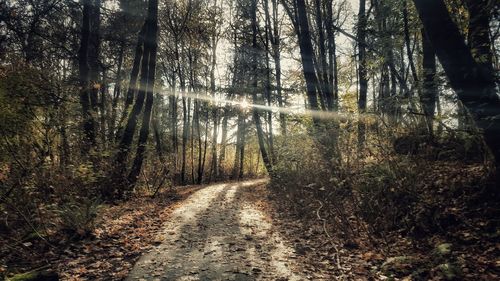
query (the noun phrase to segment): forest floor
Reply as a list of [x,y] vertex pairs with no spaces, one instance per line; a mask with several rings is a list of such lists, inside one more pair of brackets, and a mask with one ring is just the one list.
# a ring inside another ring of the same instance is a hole
[[[61,247],[42,254],[42,263],[28,262],[27,268],[44,267],[47,263],[64,280],[263,280],[363,280],[366,275],[365,270],[359,271],[351,268],[364,268],[367,264],[361,259],[344,258],[345,266],[340,267],[337,249],[326,237],[310,237],[310,231],[304,231],[304,225],[295,218],[279,215],[277,207],[267,187],[268,179],[259,179],[239,182],[218,183],[213,185],[178,187],[164,192],[157,198],[140,197],[106,208],[99,215],[99,222],[91,238],[79,241],[61,241]],[[347,250],[342,248],[344,255]]]
[[[434,265],[424,265],[435,254],[432,248],[419,250],[407,239],[399,236],[383,245],[374,245],[362,240],[349,243],[334,236],[330,237],[320,216],[320,208],[314,208],[311,214],[300,213],[293,215],[292,209],[268,189],[268,179],[240,181],[200,186],[176,187],[165,191],[155,198],[139,196],[115,205],[105,206],[99,214],[95,229],[90,238],[73,240],[60,236],[26,242],[9,249],[7,254],[0,256],[0,271],[15,273],[46,269],[56,272],[61,280],[279,280],[382,280],[391,279],[386,266],[390,266],[389,271],[396,270],[403,272],[395,280],[460,280],[433,276]],[[496,254],[500,248],[498,241],[489,241],[481,238],[468,243],[455,241],[450,238],[444,242],[438,236],[428,243],[447,246],[446,241],[453,241],[454,254],[459,260],[466,280],[496,280],[500,263]],[[411,274],[425,267],[430,267],[424,278],[409,278]],[[468,233],[468,237],[477,237],[471,229],[466,232],[459,229],[453,233]]]
[[[331,269],[336,267],[336,259],[327,262],[323,259],[318,260],[323,266],[328,263],[328,267],[318,268],[304,256],[304,247],[281,226],[290,227],[278,218],[273,219],[276,210],[271,202],[266,179],[219,183],[213,185],[177,187],[165,191],[155,198],[139,196],[115,205],[106,205],[99,213],[95,228],[91,236],[84,239],[73,240],[61,234],[41,240],[33,240],[12,248],[0,257],[0,270],[8,279],[17,273],[16,278],[35,272],[51,272],[58,275],[60,280],[281,280],[333,280],[337,272]],[[295,221],[290,221],[296,232],[303,228]],[[7,245],[6,241],[0,241],[2,245]]]

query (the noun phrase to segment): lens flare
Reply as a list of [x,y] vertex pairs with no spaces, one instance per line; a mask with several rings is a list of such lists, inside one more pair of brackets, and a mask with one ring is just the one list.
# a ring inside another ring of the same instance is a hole
[[246,99],[243,99],[240,103],[239,105],[241,109],[246,110],[250,108],[250,105]]
[[252,108],[264,111],[270,111],[293,115],[309,116],[317,119],[328,120],[336,119],[341,121],[344,120],[357,120],[361,117],[364,118],[369,117],[374,115],[370,113],[366,113],[362,114],[345,112],[315,110],[307,109],[299,105],[283,107],[249,103],[246,98],[239,100],[223,97],[225,96],[214,96],[199,92],[179,92],[175,93],[167,89],[163,89],[158,91],[165,96],[180,96],[199,100],[218,105],[222,104],[229,105],[242,110],[246,111]]

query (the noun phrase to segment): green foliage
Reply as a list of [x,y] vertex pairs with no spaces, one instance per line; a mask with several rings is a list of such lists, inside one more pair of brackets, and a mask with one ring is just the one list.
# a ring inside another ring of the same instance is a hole
[[70,168],[74,168],[72,170],[74,178],[77,182],[79,182],[84,186],[86,186],[94,184],[98,181],[99,176],[98,172],[96,172],[92,163],[90,162],[85,162],[87,163],[82,163],[75,167],[76,166],[70,166]]
[[395,257],[390,257],[382,264],[381,269],[384,274],[391,277],[399,277],[406,276],[411,274],[414,268],[417,261],[414,257],[410,256],[397,256]]
[[38,276],[36,272],[26,272],[28,273],[23,273],[12,276],[14,277],[8,278],[7,277],[7,281],[25,281],[36,280],[37,276]]
[[461,272],[459,268],[455,265],[451,263],[443,263],[445,264],[441,264],[437,267],[439,276],[446,280],[459,280],[460,275],[461,277]]
[[94,228],[95,220],[100,209],[101,208],[100,201],[96,199],[82,198],[79,200],[70,199],[72,200],[59,206],[55,210],[61,221],[61,226],[64,231],[75,237],[82,238],[89,236],[92,232]]
[[452,244],[450,243],[442,243],[437,246],[434,252],[435,252],[435,254],[441,257],[445,257],[449,256],[452,251]]
[[272,184],[274,188],[279,189],[292,199],[297,195],[300,197],[305,191],[305,189],[319,191],[329,184],[329,178],[324,175],[328,173],[323,159],[319,150],[310,136],[306,134],[287,135],[286,143],[277,146],[276,156],[277,160],[273,168]]
[[28,272],[17,274],[11,277],[7,278],[6,277],[6,281],[24,281],[55,280],[59,280],[58,275],[57,273],[49,270],[41,270],[37,269],[39,270],[35,270]]
[[46,103],[50,93],[51,85],[47,82],[48,80],[41,71],[21,63],[15,65],[0,68],[0,133],[5,136],[11,137],[20,133],[25,132],[30,122],[35,116],[37,107],[42,106]]

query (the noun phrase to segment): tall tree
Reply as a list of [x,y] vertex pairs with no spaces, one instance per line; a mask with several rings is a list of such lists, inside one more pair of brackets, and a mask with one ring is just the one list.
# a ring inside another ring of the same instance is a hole
[[492,44],[490,36],[490,24],[491,12],[493,8],[493,1],[487,0],[466,0],[465,2],[469,15],[467,37],[467,41],[473,57],[480,66],[487,72],[490,73],[486,75],[494,76],[495,74],[493,66],[493,61]]
[[83,116],[84,144],[83,151],[88,151],[90,147],[96,145],[95,121],[91,101],[91,95],[92,93],[90,77],[89,52],[90,45],[91,25],[92,4],[90,0],[83,0],[83,9],[81,33],[81,39],[79,51],[79,65],[80,87],[80,101],[82,108]]
[[129,80],[129,84],[121,117],[118,123],[119,126],[116,134],[116,138],[118,141],[121,137],[122,139],[125,122],[129,113],[130,107],[133,105],[135,94],[138,88],[137,86],[137,82],[140,70],[141,62],[143,56],[144,50],[144,43],[146,32],[146,25],[143,25],[138,35],[137,43],[135,49],[133,64],[130,74]]
[[[366,31],[367,25],[366,4],[366,0],[359,0],[359,7],[357,29],[357,38],[358,60],[358,82],[359,86],[358,107],[360,115],[364,114],[366,112],[367,102],[368,80],[367,73],[366,44]],[[364,146],[365,136],[365,124],[361,115],[358,126],[358,146],[361,152]]]
[[473,117],[476,124],[482,131],[486,143],[490,149],[495,159],[497,177],[500,173],[500,117],[500,101],[496,84],[491,72],[482,64],[477,63],[474,59],[459,30],[451,18],[443,0],[413,0],[425,29],[427,35],[435,50],[440,62],[444,69],[452,87],[457,94],[460,100],[466,107]]
[[[259,101],[257,94],[259,91],[258,85],[259,79],[259,72],[258,70],[259,58],[261,51],[260,47],[257,42],[258,34],[257,7],[257,0],[252,0],[250,11],[251,15],[250,16],[252,32],[252,59],[251,63],[252,67],[252,87],[251,91],[253,103],[258,105]],[[253,107],[252,112],[253,120],[256,126],[257,135],[260,151],[267,171],[270,175],[272,172],[272,164],[268,149],[266,148],[266,144],[264,138],[264,134],[259,112],[260,111],[257,107]]]
[[423,57],[422,62],[423,74],[423,78],[421,100],[423,107],[429,132],[432,136],[433,132],[433,122],[435,113],[437,94],[438,96],[438,90],[436,78],[436,57],[434,49],[429,39],[426,34],[424,29],[422,29],[422,43]]
[[[294,27],[298,40],[302,66],[302,69],[306,84],[306,92],[307,94],[309,107],[313,110],[320,110],[320,105],[318,101],[318,94],[317,90],[319,86],[314,64],[314,52],[309,25],[309,20],[307,14],[307,9],[305,0],[293,0],[291,5],[283,0],[281,1]],[[319,119],[313,116],[313,119],[316,125],[319,125]]]
[[[88,56],[90,71],[89,75],[90,81],[90,103],[93,116],[97,116],[98,108],[98,99],[99,91],[102,86],[100,82],[101,63],[99,58],[101,41],[100,27],[101,23],[100,8],[101,10],[101,0],[94,0],[91,6],[90,17],[90,28],[89,45]],[[97,130],[97,126],[95,126],[95,130]]]
[[144,106],[144,112],[142,122],[142,126],[139,137],[136,156],[131,171],[128,176],[128,183],[129,187],[134,187],[141,169],[149,133],[149,129],[153,99],[154,84],[156,64],[157,41],[158,21],[158,0],[149,0],[148,5],[148,13],[144,24],[145,26],[144,44],[141,62],[141,73],[140,77],[139,88],[136,99],[124,130],[115,159],[116,170],[118,176],[124,176],[127,159],[135,133],[139,116]]
[[[271,43],[272,55],[274,63],[275,73],[276,93],[278,101],[278,105],[281,107],[285,107],[285,101],[282,86],[282,82],[281,78],[282,74],[281,59],[281,36],[280,32],[278,0],[271,0],[272,6],[272,14],[267,17],[271,18],[272,24],[272,28],[270,32],[270,39]],[[286,135],[287,130],[286,125],[286,117],[285,113],[281,112],[279,113],[280,127],[282,135]],[[268,9],[265,10],[269,13]]]
[[[145,39],[145,50],[147,50],[149,57],[144,59],[142,63],[147,65],[147,69],[145,73],[141,73],[141,88],[145,87],[146,94],[146,98],[137,149],[134,161],[128,177],[128,180],[131,185],[135,185],[143,164],[146,147],[149,136],[152,110],[154,99],[155,79],[156,69],[158,26],[158,0],[149,0],[148,13],[146,20],[148,33]],[[146,70],[144,66],[142,70]]]

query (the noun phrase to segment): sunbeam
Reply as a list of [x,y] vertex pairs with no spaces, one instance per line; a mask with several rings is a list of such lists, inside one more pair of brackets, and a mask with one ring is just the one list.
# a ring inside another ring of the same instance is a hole
[[327,111],[307,109],[300,105],[297,105],[285,107],[264,105],[263,104],[249,103],[246,98],[238,99],[234,99],[222,98],[216,95],[214,96],[199,92],[181,92],[177,91],[175,92],[168,89],[159,90],[160,94],[167,96],[174,96],[190,98],[199,100],[222,106],[229,105],[242,110],[247,110],[251,108],[259,109],[265,111],[271,111],[277,113],[281,113],[293,115],[308,116],[323,120],[348,120],[346,119],[356,120],[360,118],[360,117],[365,118],[370,116],[374,116],[374,114],[368,113],[361,114],[355,113],[332,111]]

